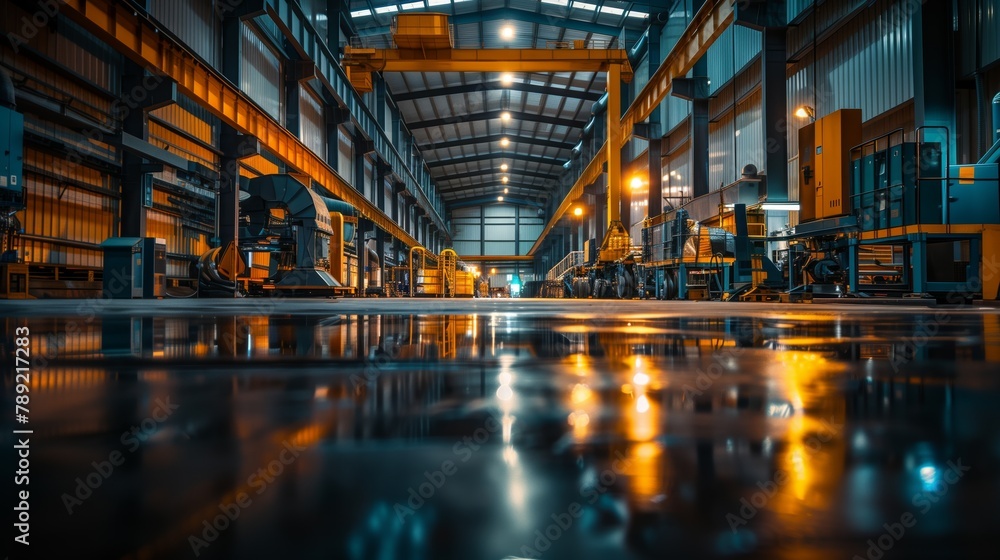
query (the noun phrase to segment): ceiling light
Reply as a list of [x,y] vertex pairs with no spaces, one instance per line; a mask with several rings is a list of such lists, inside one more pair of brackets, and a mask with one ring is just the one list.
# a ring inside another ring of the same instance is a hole
[[424,1],[420,1],[418,2],[412,2],[400,5],[403,10],[420,9],[424,7]]
[[501,170],[506,172],[509,167],[508,164],[504,163],[502,163],[500,167]]
[[620,8],[608,6],[603,6],[600,8],[600,12],[615,15],[622,15],[624,12],[624,10]]
[[501,28],[500,33],[501,38],[506,40],[510,40],[514,38],[514,29],[511,25],[507,25]]
[[379,7],[375,8],[375,13],[379,14],[391,13],[399,11],[396,5],[389,5],[387,6]]
[[366,9],[362,10],[360,10],[352,11],[350,14],[352,18],[364,17],[372,15],[370,10]]
[[503,85],[511,85],[513,81],[513,78],[511,74],[507,73],[503,73],[500,78]]
[[627,17],[640,18],[645,18],[649,17],[649,14],[644,12],[638,11],[630,11],[627,13]]
[[569,0],[541,0],[542,3],[557,5],[562,6],[566,6],[569,4]]
[[500,117],[502,121],[506,122],[510,120],[512,115],[508,112],[505,111],[501,113]]
[[597,5],[581,2],[573,2],[572,7],[576,9],[581,9],[593,11],[596,10]]
[[504,188],[504,194],[508,194],[509,193],[509,189],[508,188]]
[[503,202],[504,198],[503,196],[498,196],[497,198],[498,202]]
[[579,206],[573,209],[575,210],[573,211],[574,215],[578,217],[582,216],[583,212],[583,209]]
[[508,183],[509,179],[507,176],[503,176],[501,179],[502,183],[504,183],[504,184]]
[[807,105],[803,105],[798,107],[794,114],[797,118],[806,118],[815,119],[815,111],[813,107]]
[[509,139],[507,137],[503,137],[500,141],[500,145],[503,147],[507,147],[510,143]]
[[631,179],[631,183],[630,184],[632,189],[635,190],[639,189],[643,186],[643,182],[641,178],[637,176],[636,176]]
[[446,5],[450,3],[450,0],[428,0],[428,5],[431,6],[435,6]]

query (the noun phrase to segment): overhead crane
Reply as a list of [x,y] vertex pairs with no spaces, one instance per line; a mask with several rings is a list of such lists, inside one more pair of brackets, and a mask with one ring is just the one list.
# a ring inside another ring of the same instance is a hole
[[372,91],[372,72],[607,72],[608,108],[607,113],[609,136],[604,157],[608,170],[608,231],[601,248],[609,258],[628,250],[630,242],[627,230],[621,221],[621,110],[621,82],[631,82],[633,75],[626,48],[589,48],[585,41],[555,41],[547,43],[549,48],[511,49],[456,49],[447,14],[422,13],[397,15],[391,27],[395,48],[377,48],[360,44],[347,45],[341,62],[358,92]]

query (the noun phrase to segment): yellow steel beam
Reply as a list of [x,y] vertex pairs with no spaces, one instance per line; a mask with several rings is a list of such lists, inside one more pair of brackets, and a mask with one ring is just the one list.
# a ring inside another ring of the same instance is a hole
[[623,49],[448,49],[434,50],[353,48],[346,45],[342,65],[366,71],[401,72],[571,72],[581,71],[594,72],[607,71],[611,65],[624,65],[622,78],[627,82],[631,80],[632,71],[628,63],[627,51]]
[[401,228],[336,173],[318,156],[313,153],[294,135],[255,105],[253,101],[214,69],[207,67],[181,45],[158,31],[151,21],[138,15],[127,5],[109,0],[67,0],[63,13],[105,41],[127,57],[153,71],[175,81],[179,90],[225,123],[244,134],[254,137],[286,164],[310,177],[334,194],[354,206],[360,215],[409,246],[417,246],[417,241]]
[[[710,0],[704,3],[674,47],[649,81],[637,95],[621,120],[619,150],[631,139],[634,125],[644,121],[669,93],[673,77],[683,77],[692,69],[695,63],[733,21],[733,0]],[[552,216],[541,235],[527,254],[532,255],[539,249],[546,236],[587,186],[594,182],[607,158],[607,150],[611,147],[606,145],[595,156],[585,171],[570,190],[563,202]],[[596,169],[597,174],[587,173]],[[609,137],[613,127],[609,126]]]
[[621,121],[622,147],[631,138],[634,126],[648,118],[670,91],[673,77],[684,77],[732,22],[734,15],[733,8],[734,0],[712,0],[705,2],[696,14],[675,46],[629,107]]

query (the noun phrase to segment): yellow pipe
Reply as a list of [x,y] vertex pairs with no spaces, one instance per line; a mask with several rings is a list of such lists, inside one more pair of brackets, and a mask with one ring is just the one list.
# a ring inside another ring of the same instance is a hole
[[329,255],[329,273],[335,280],[343,286],[347,284],[344,274],[344,215],[338,212],[330,212],[331,227],[333,231],[330,242]]

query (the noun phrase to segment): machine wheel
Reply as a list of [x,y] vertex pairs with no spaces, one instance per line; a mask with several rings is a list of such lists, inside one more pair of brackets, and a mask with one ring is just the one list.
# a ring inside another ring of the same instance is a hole
[[574,279],[573,284],[573,298],[586,299],[590,294],[590,285],[587,278],[579,277]]

